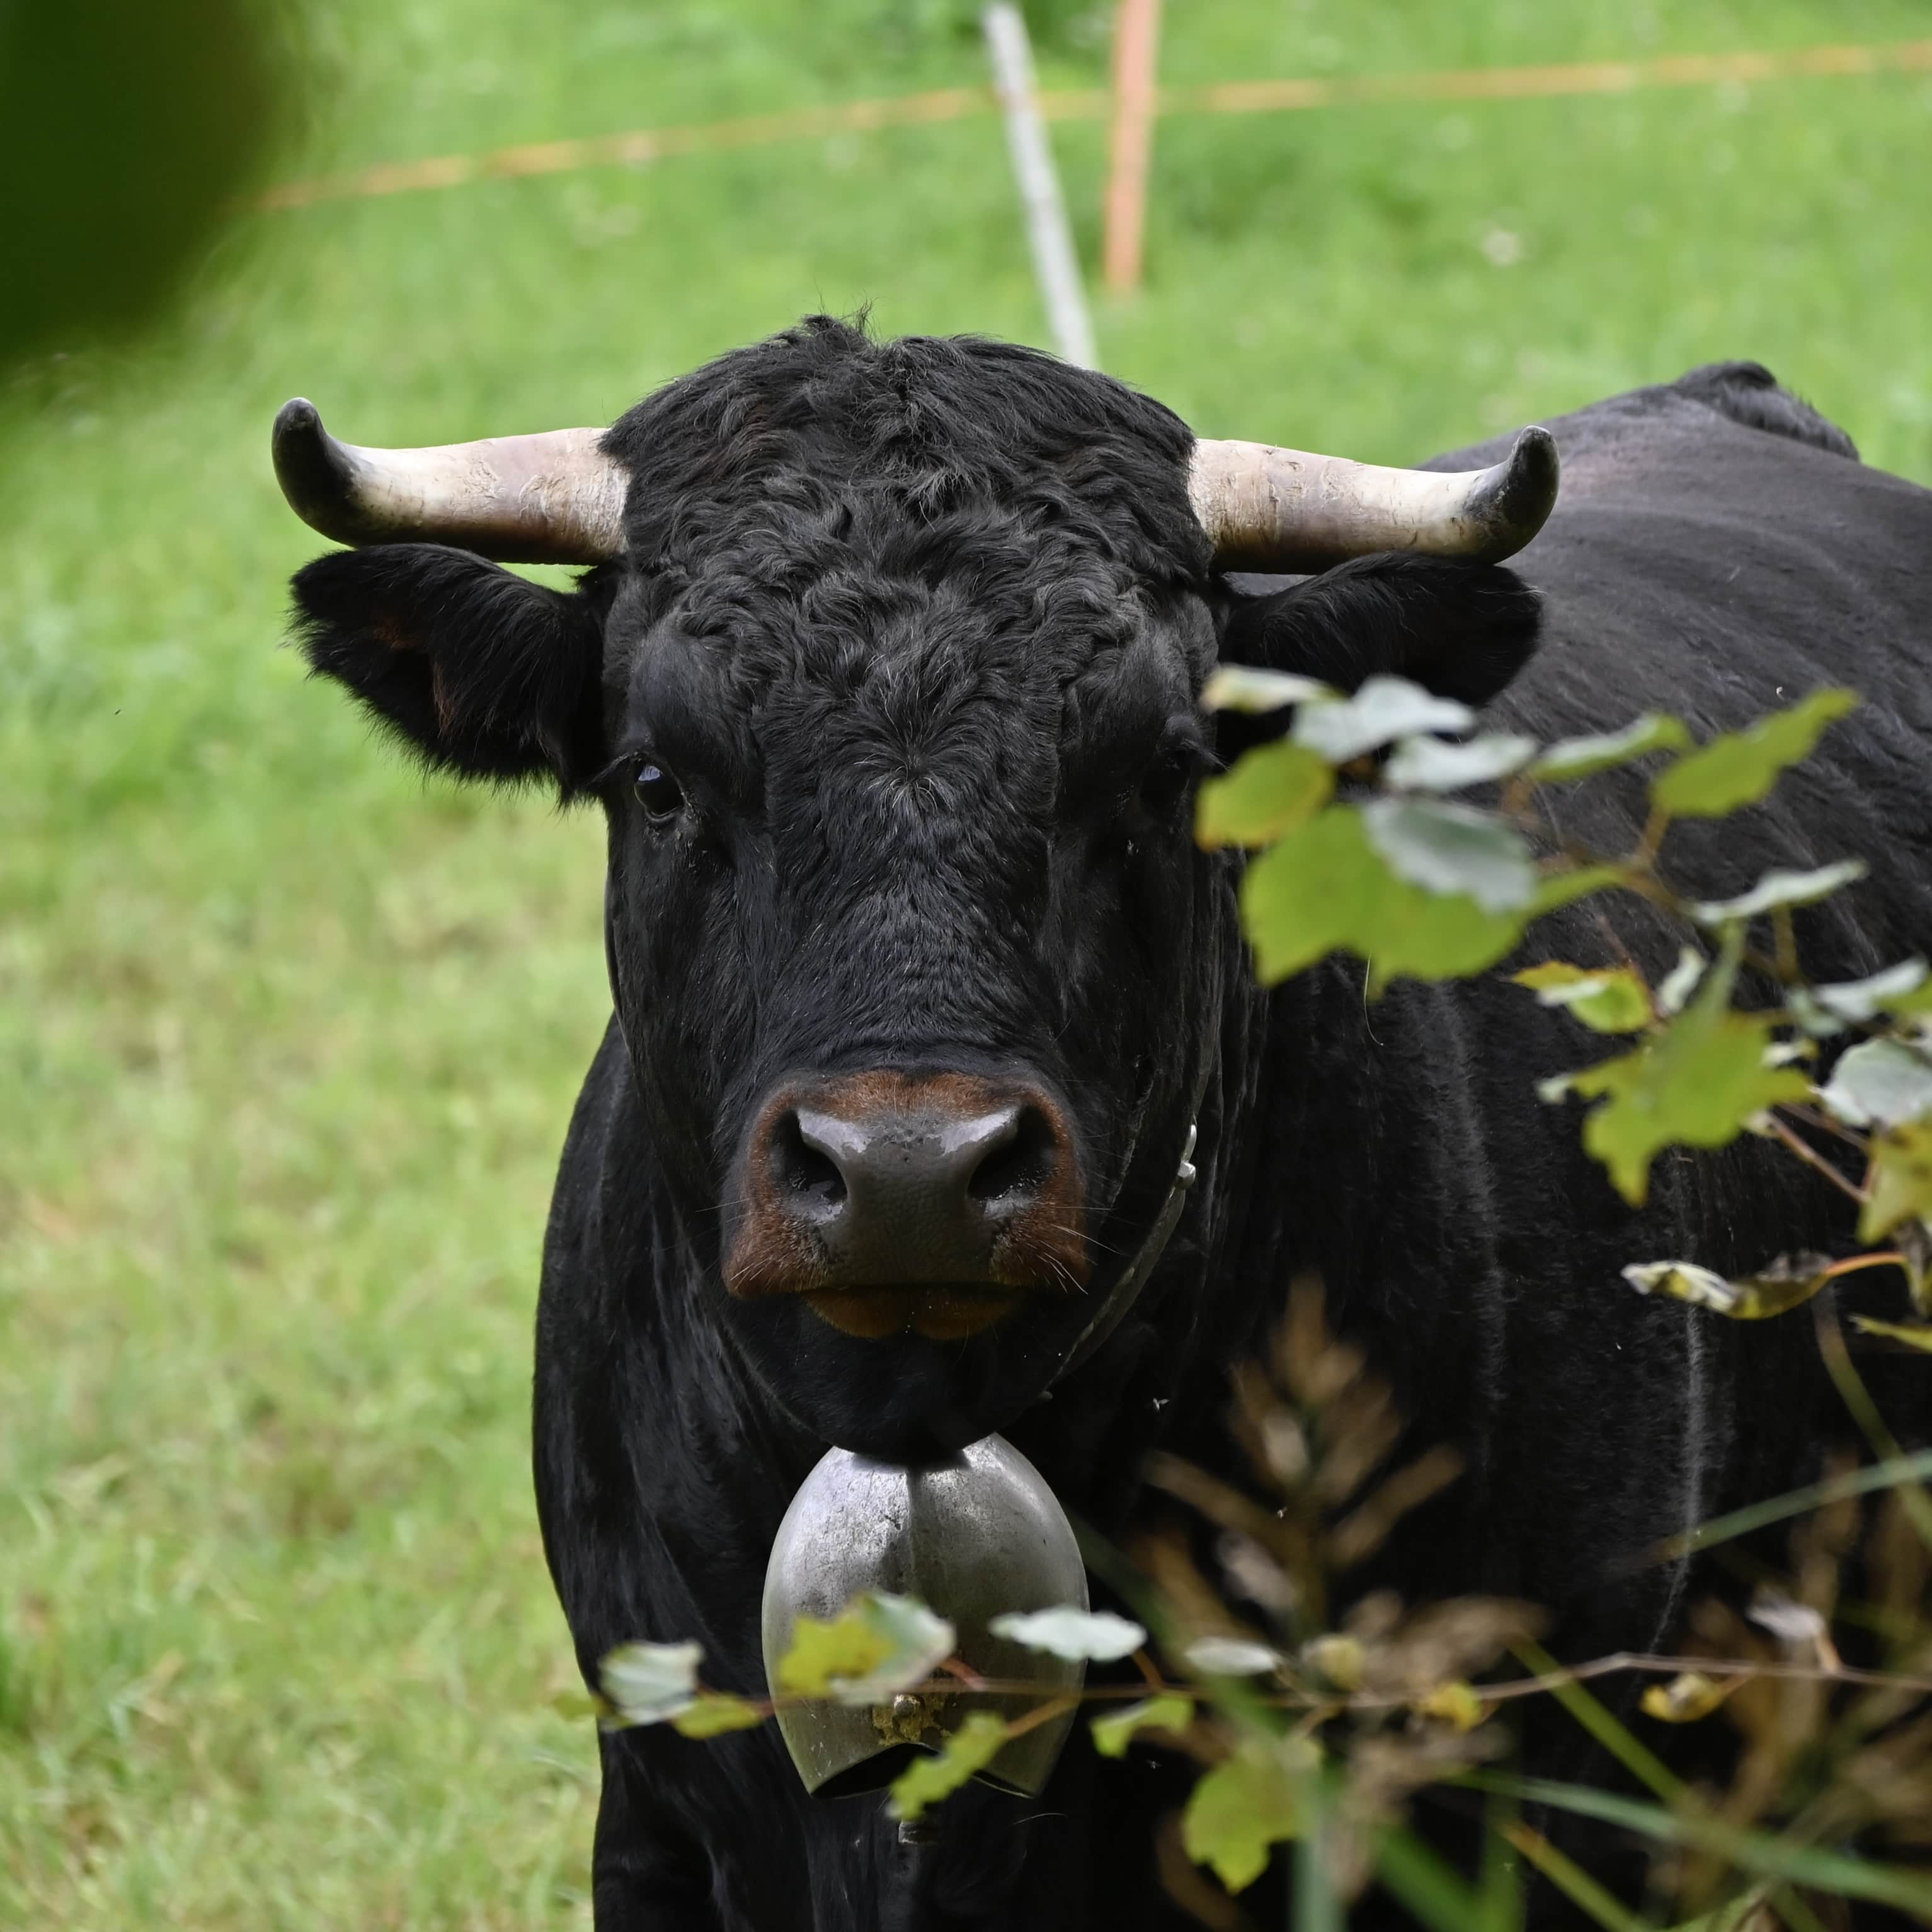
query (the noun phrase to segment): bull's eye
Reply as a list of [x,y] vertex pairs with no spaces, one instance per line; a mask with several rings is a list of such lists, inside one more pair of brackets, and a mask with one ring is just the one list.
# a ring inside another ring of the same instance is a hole
[[650,819],[658,823],[666,823],[683,809],[685,795],[676,780],[652,758],[646,756],[639,760],[634,782],[634,793]]

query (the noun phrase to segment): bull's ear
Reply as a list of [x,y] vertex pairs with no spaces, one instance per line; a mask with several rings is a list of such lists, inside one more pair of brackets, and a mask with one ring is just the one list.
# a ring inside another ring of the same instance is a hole
[[433,767],[465,777],[512,782],[550,776],[567,796],[600,764],[602,626],[599,602],[589,594],[553,591],[469,553],[437,545],[404,543],[336,552],[308,565],[293,578],[296,638],[315,671],[334,678]]
[[1538,595],[1507,569],[1396,553],[1355,560],[1273,594],[1236,598],[1225,619],[1220,652],[1223,660],[1312,676],[1349,691],[1373,674],[1396,675],[1476,707],[1490,700],[1516,676],[1535,649],[1542,604]]

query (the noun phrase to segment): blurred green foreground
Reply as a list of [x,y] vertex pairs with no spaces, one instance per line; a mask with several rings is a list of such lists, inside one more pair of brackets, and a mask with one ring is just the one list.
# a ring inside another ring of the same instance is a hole
[[[808,310],[872,303],[878,328],[1041,335],[997,122],[952,124],[243,218],[174,324],[136,353],[38,355],[0,398],[0,1926],[492,1928],[586,1924],[593,1741],[547,1708],[572,1671],[537,1544],[524,1462],[530,1318],[549,1179],[573,1093],[604,1022],[596,822],[419,781],[278,646],[287,573],[321,547],[281,507],[265,458],[273,410],[299,391],[353,440],[406,443],[608,419],[655,383]],[[1872,460],[1932,482],[1932,364],[1922,190],[1932,158],[1932,75],[1168,122],[1159,132],[1145,291],[1096,314],[1105,362],[1210,433],[1402,461],[1722,356],[1756,356],[1850,430]],[[314,20],[308,172],[980,81],[970,8],[944,0],[732,0],[556,8],[498,0],[355,0]],[[1351,9],[1200,0],[1169,13],[1163,77],[1172,84],[1901,40],[1929,30],[1914,0],[1682,6],[1382,0]],[[1045,82],[1091,86],[1105,76],[1106,15],[1062,2],[1037,14]],[[1084,123],[1055,134],[1086,260],[1094,261],[1104,131]]]

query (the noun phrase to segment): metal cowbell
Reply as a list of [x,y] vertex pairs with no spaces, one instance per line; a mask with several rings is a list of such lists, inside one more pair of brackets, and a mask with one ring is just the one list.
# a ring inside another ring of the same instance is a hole
[[[974,1709],[1017,1718],[1048,1697],[1078,1690],[1085,1666],[992,1636],[987,1624],[998,1614],[1088,1604],[1084,1568],[1066,1513],[1030,1462],[997,1434],[939,1462],[910,1468],[832,1448],[817,1464],[796,1495],[777,1533],[768,1564],[762,1604],[762,1642],[767,1679],[776,1692],[777,1664],[789,1650],[796,1618],[834,1618],[861,1592],[877,1591],[916,1597],[956,1626],[958,1657],[983,1678],[1036,1684],[1037,1695],[992,1695],[962,1689],[902,1694],[884,1706],[850,1707],[828,1699],[779,1706],[776,1722],[807,1790],[834,1797],[875,1790],[892,1780],[916,1750],[936,1750]],[[1075,1717],[1072,1708],[1006,1743],[979,1776],[994,1786],[1030,1796],[1044,1787]]]

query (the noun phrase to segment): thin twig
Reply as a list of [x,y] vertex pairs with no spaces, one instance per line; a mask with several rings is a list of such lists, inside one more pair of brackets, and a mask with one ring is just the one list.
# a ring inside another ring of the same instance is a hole
[[[1612,1654],[1553,1672],[1492,1684],[1472,1687],[1479,1698],[1499,1701],[1556,1689],[1561,1685],[1625,1672],[1642,1674],[1689,1674],[1748,1679],[1768,1678],[1875,1685],[1932,1694],[1932,1677],[1905,1676],[1844,1666],[1838,1667],[1741,1659],[1720,1659],[1624,1652]],[[1384,1707],[1407,1700],[1390,1698],[1380,1700]]]
[[1077,1695],[1067,1694],[1049,1700],[1023,1716],[1010,1721],[1006,1735],[1010,1740],[1076,1708],[1079,1700]]
[[[1718,1658],[1625,1652],[1610,1654],[1558,1670],[1471,1687],[1478,1700],[1497,1704],[1615,1674],[1671,1675],[1700,1673],[1707,1676],[1844,1684],[1932,1694],[1932,1676],[1894,1673],[1846,1666],[1836,1667],[1749,1659]],[[1045,1692],[1036,1681],[982,1678],[974,1695],[1047,1697],[1051,1702],[1072,1695],[1080,1702],[1120,1702],[1142,1700],[1150,1691],[1194,1695],[1194,1687],[1157,1678],[1146,1684],[1087,1686],[1078,1693]],[[1360,1692],[1343,1699],[1299,1688],[1256,1695],[1254,1701],[1270,1708],[1334,1714],[1345,1711],[1381,1711],[1405,1708],[1427,1694],[1425,1688],[1396,1692]],[[830,1701],[824,1694],[789,1694],[771,1700],[774,1708],[788,1708]],[[961,1694],[957,1679],[935,1678],[907,1688],[911,1693],[934,1692]]]
[[1864,1191],[1813,1149],[1806,1142],[1772,1112],[1764,1116],[1771,1134],[1794,1156],[1820,1173],[1850,1198],[1862,1204],[1866,1198]]
[[1864,1155],[1869,1154],[1868,1136],[1848,1126],[1823,1110],[1802,1102],[1788,1102],[1780,1103],[1780,1112],[1800,1125],[1834,1136]]
[[1802,977],[1798,958],[1792,911],[1789,905],[1778,905],[1772,909],[1772,922],[1778,980],[1787,986]]
[[[1869,1268],[1884,1266],[1898,1268],[1910,1274],[1909,1265],[1904,1256],[1895,1250],[1865,1252],[1842,1259],[1826,1270],[1821,1279],[1828,1281]],[[1904,1453],[1894,1442],[1880,1453],[1883,1456],[1895,1458]]]
[[1648,869],[1654,862],[1670,823],[1670,815],[1660,806],[1653,806],[1639,842],[1632,862]]

